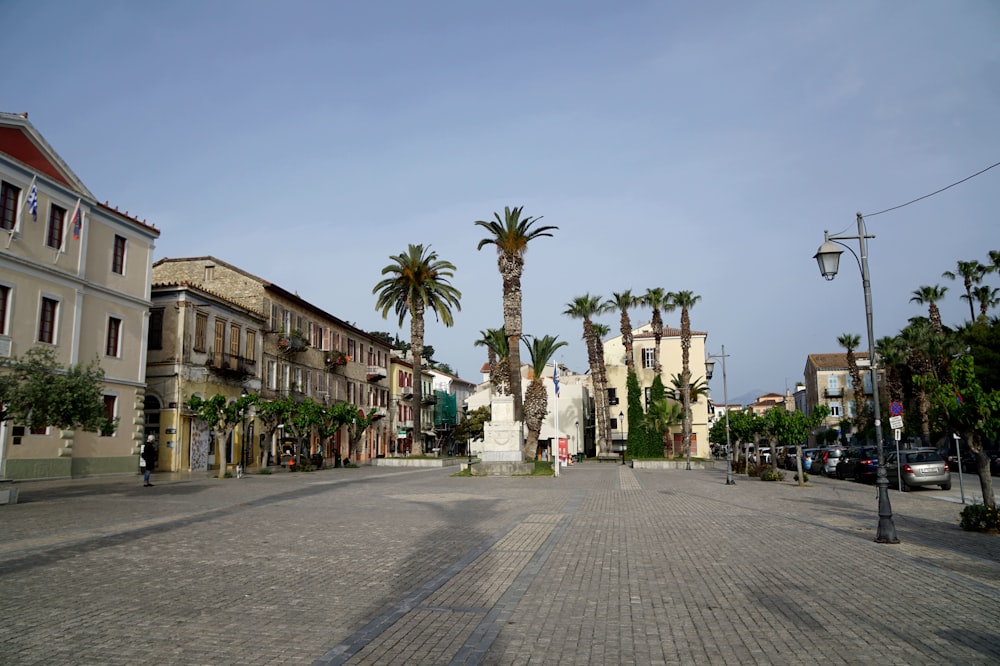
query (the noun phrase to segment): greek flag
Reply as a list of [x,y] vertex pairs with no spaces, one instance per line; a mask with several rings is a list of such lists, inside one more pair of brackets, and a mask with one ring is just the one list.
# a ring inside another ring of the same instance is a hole
[[558,376],[558,367],[557,363],[553,363],[554,367],[553,376],[554,392],[556,397],[558,398],[560,394],[560,388]]
[[72,232],[74,240],[80,240],[80,236],[82,227],[82,211],[80,210],[81,200],[78,199],[73,213],[70,219],[71,220]]
[[36,183],[37,177],[34,177],[29,188],[26,201],[28,209],[30,210],[34,222],[37,222],[38,199],[37,190],[37,185]]

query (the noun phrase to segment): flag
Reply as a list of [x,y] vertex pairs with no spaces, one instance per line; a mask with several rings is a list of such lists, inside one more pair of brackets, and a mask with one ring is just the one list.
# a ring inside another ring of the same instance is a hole
[[32,214],[33,222],[37,222],[38,199],[37,192],[37,176],[32,178],[33,179],[29,188],[26,201],[28,208]]
[[72,228],[72,232],[74,240],[80,240],[80,235],[82,227],[82,213],[80,209],[81,201],[79,197],[70,220]]
[[554,392],[556,397],[558,398],[560,394],[560,389],[558,375],[558,368],[557,363],[554,363],[553,381],[554,387]]

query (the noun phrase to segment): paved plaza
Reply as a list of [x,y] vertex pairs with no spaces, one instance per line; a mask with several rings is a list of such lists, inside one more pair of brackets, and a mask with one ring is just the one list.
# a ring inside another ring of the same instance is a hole
[[357,468],[215,479],[200,475],[154,475],[154,488],[143,488],[140,477],[21,483],[19,504],[0,507],[0,664],[399,664],[1000,664],[1000,536],[965,533],[956,526],[960,505],[931,490],[891,494],[900,545],[875,544],[876,496],[872,486],[819,478],[806,487],[741,478],[726,487],[724,470],[641,470],[615,464],[588,462],[568,468],[559,478],[454,477],[455,469]]

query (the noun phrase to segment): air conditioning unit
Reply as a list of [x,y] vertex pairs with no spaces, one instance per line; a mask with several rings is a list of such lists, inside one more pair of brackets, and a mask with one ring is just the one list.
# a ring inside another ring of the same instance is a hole
[[0,357],[7,358],[11,356],[12,348],[12,340],[9,338],[0,338]]

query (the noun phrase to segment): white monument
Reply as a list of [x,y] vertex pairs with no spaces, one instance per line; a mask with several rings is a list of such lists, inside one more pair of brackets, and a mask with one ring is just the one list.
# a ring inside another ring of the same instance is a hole
[[484,439],[480,456],[481,463],[472,466],[473,475],[507,476],[532,473],[534,465],[524,461],[523,444],[523,430],[522,423],[514,420],[513,396],[493,396],[491,400],[491,421],[484,423]]

